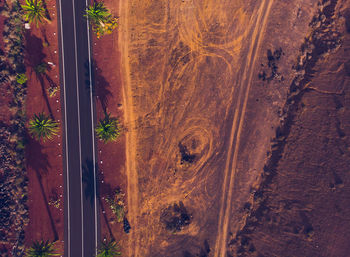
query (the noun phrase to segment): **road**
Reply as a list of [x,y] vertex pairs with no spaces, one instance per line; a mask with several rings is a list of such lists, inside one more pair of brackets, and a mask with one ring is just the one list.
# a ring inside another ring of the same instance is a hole
[[64,136],[63,141],[64,145],[65,189],[65,256],[72,257],[90,257],[95,256],[99,238],[97,192],[96,181],[96,160],[94,130],[94,104],[92,92],[92,71],[90,37],[89,27],[87,21],[83,16],[87,4],[86,0],[69,0],[65,1],[59,0],[60,51],[61,93],[63,108]]

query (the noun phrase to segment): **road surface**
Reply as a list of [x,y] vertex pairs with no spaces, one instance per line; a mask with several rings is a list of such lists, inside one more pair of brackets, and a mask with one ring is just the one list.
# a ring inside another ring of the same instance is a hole
[[64,136],[63,140],[64,146],[65,188],[65,256],[72,257],[90,257],[95,256],[99,232],[98,224],[96,178],[96,167],[94,129],[94,105],[92,93],[92,77],[90,37],[87,20],[83,17],[87,4],[86,0],[58,0],[60,35],[60,52],[61,90],[64,127]]

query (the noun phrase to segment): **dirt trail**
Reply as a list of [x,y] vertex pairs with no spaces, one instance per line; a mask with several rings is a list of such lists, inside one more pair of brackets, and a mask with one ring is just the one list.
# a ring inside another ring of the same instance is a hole
[[214,256],[226,257],[226,250],[229,220],[231,208],[231,204],[233,188],[233,184],[236,170],[238,150],[239,150],[240,139],[247,103],[253,73],[257,54],[262,38],[263,33],[265,29],[269,14],[273,1],[263,1],[260,6],[255,26],[251,37],[249,51],[243,72],[243,76],[240,82],[240,88],[237,106],[234,115],[233,123],[231,131],[230,140],[232,143],[229,148],[228,155],[225,166],[223,188],[223,194],[221,200],[221,205],[219,217],[218,230]]
[[126,162],[127,184],[127,190],[128,214],[127,216],[131,225],[128,248],[128,256],[138,256],[139,248],[139,237],[137,233],[137,217],[139,200],[138,199],[138,175],[135,164],[136,164],[136,140],[135,121],[133,107],[133,103],[130,79],[130,68],[128,58],[128,39],[129,35],[128,24],[128,1],[120,1],[119,6],[119,10],[121,10],[120,25],[121,23],[121,31],[118,44],[121,50],[122,67],[124,67],[124,74],[126,74],[123,89],[123,99],[125,111],[124,120],[124,124],[126,124],[128,131],[126,134]]

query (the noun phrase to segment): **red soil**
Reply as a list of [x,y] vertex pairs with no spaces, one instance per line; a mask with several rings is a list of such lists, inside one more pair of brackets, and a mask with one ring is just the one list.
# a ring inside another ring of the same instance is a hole
[[[122,86],[120,69],[120,52],[118,48],[118,33],[116,29],[111,35],[106,35],[99,39],[93,37],[93,51],[95,83],[96,105],[97,118],[98,120],[104,117],[104,112],[110,113],[113,117],[117,117],[121,122],[123,119],[122,92]],[[126,237],[123,231],[123,224],[117,222],[115,216],[111,211],[104,198],[119,186],[125,194],[127,184],[125,170],[125,137],[122,132],[121,137],[115,142],[105,144],[101,141],[98,142],[98,154],[100,186],[101,220],[101,238],[112,238],[119,242],[122,253],[126,243]],[[108,0],[104,2],[114,15],[118,17],[118,10],[119,0]],[[124,124],[124,129],[127,129],[127,124]]]
[[[59,135],[45,142],[39,142],[28,135],[29,141],[26,150],[27,171],[29,182],[28,203],[30,220],[26,232],[26,246],[30,246],[33,241],[38,240],[45,240],[56,241],[56,247],[58,252],[63,253],[64,220],[63,213],[63,176],[61,138],[62,132],[61,121],[60,93],[58,91],[55,96],[51,98],[47,95],[47,90],[53,83],[59,86],[58,47],[56,9],[54,0],[47,0],[46,3],[52,22],[48,24],[41,25],[39,29],[32,25],[32,28],[26,32],[26,45],[25,62],[27,70],[28,83],[28,90],[26,112],[29,120],[34,114],[42,112],[49,115],[54,119],[60,123],[60,130]],[[55,65],[47,65],[48,69],[47,76],[41,75],[37,75],[34,69],[39,64],[53,62]],[[60,207],[58,208],[48,205],[48,202],[53,193],[57,194],[60,199]]]

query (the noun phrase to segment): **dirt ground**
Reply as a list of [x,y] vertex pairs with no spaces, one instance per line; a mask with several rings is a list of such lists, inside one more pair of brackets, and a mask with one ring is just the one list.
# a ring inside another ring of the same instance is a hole
[[[63,253],[64,212],[63,191],[63,171],[62,150],[61,143],[62,127],[60,126],[59,135],[45,142],[39,142],[28,135],[28,144],[26,147],[26,152],[27,172],[29,181],[28,190],[29,223],[26,229],[26,245],[29,247],[34,240],[45,240],[56,241],[55,245],[59,253]],[[50,86],[50,84],[59,86],[58,43],[58,37],[55,1],[48,0],[46,2],[49,13],[50,13],[51,23],[43,25],[38,28],[32,25],[30,30],[26,31],[26,45],[25,62],[27,70],[28,83],[28,91],[26,109],[26,113],[29,120],[34,114],[43,112],[50,116],[61,124],[60,92],[58,91],[54,97],[49,97],[47,90]],[[48,69],[47,76],[43,75],[39,75],[34,71],[38,64],[52,62],[55,66],[47,65]],[[50,198],[56,196],[60,199],[60,207],[56,208],[49,204]]]
[[[349,140],[347,136],[349,132],[349,53],[349,4],[344,1],[331,1],[317,16],[304,46],[309,56],[299,69],[305,71],[302,81],[297,78],[292,84],[290,95],[285,107],[285,119],[276,135],[269,160],[264,168],[264,177],[260,186],[254,190],[254,201],[247,203],[242,211],[248,216],[245,226],[237,234],[230,237],[228,256],[350,256],[349,237],[350,233],[349,218]],[[318,16],[324,21],[319,23]]]
[[[318,59],[318,45],[306,49],[305,39],[315,30],[320,35],[326,34],[332,39],[320,38],[336,48],[339,35],[330,26],[334,18],[344,23],[339,14],[344,7],[345,1],[329,1],[319,5],[317,0],[273,1],[199,1],[193,0],[171,1],[150,1],[133,0],[119,2],[120,21],[119,40],[122,68],[124,119],[127,131],[125,135],[128,208],[128,218],[132,227],[126,252],[127,256],[236,256],[235,247],[243,242],[236,239],[237,233],[243,233],[247,218],[260,203],[253,201],[254,195],[264,182],[264,167],[274,157],[270,142],[279,132],[278,128],[286,113],[287,98],[294,93],[292,86],[305,75],[309,83],[313,78],[327,88],[334,80],[328,78],[330,66],[335,71],[343,72],[343,60],[324,58],[324,75],[316,78],[312,70],[316,65],[303,67],[309,55],[301,56],[306,50],[313,54],[308,60]],[[340,138],[344,146],[342,158],[347,158],[346,136],[332,135],[325,129],[334,124],[345,131],[342,121],[337,122],[329,100],[334,98],[333,87],[313,91],[310,86],[309,100],[303,104],[315,107],[306,108],[310,114],[303,113],[306,124],[299,122],[305,132],[298,142],[291,140],[290,150],[294,155],[282,152],[281,167],[285,155],[285,169],[290,171],[281,176],[282,182],[274,183],[276,189],[285,190],[297,197],[303,192],[313,192],[314,196],[306,199],[311,201],[329,194],[330,199],[344,199],[337,205],[344,220],[335,222],[329,227],[323,225],[323,247],[316,256],[343,256],[334,243],[326,242],[325,235],[332,233],[345,221],[346,179],[329,167],[328,177],[335,179],[338,175],[343,183],[329,182],[319,189],[307,179],[316,178],[319,171],[315,165],[322,159],[324,164],[330,161],[329,151],[324,150],[324,156],[314,150],[313,145],[318,142],[321,149],[334,149],[334,144],[341,144],[331,137]],[[255,249],[243,253],[243,256],[285,256],[292,246],[281,234],[280,245],[271,240],[273,236],[262,222],[250,238]],[[179,202],[183,203],[191,218],[190,224],[178,232],[173,233],[166,230],[160,219],[168,207]],[[300,221],[307,219],[312,220],[305,212],[312,210],[319,219],[319,224],[330,223],[334,213],[329,211],[333,202],[327,207],[315,202],[312,206],[300,204],[306,201],[299,197]],[[302,241],[294,240],[300,243],[289,256],[301,256],[303,248]],[[289,196],[279,191],[273,193],[273,203]],[[343,226],[344,231],[338,242],[340,249],[346,242],[347,227]],[[308,175],[296,176],[306,162],[310,166]],[[338,197],[331,196],[330,190],[342,190]],[[345,85],[346,79],[336,79],[340,84]],[[323,137],[329,143],[322,143],[318,139]],[[331,254],[325,255],[324,249],[329,249]],[[318,26],[325,26],[322,31],[317,31]],[[328,112],[321,107],[325,105],[330,108]],[[328,184],[333,183],[333,189],[327,189]],[[315,15],[319,19],[310,24]],[[315,256],[310,249],[307,256]],[[345,106],[343,95],[340,105]],[[340,115],[345,118],[344,107]],[[338,56],[347,56],[344,52]],[[327,18],[330,11],[332,18]]]
[[[124,130],[116,142],[110,142],[106,144],[98,140],[98,152],[99,182],[100,194],[99,201],[101,208],[100,212],[101,236],[102,241],[104,238],[116,240],[120,247],[120,251],[124,254],[126,250],[127,242],[127,236],[123,230],[123,223],[118,223],[115,214],[114,215],[106,202],[106,198],[112,195],[118,187],[123,193],[127,193],[127,185],[125,169],[125,131]],[[118,45],[118,32],[116,29],[112,34],[103,36],[99,39],[93,36],[93,52],[95,84],[94,95],[95,93],[96,112],[97,120],[103,119],[105,112],[111,114],[111,116],[119,119],[123,125],[123,105],[121,76],[120,55],[120,51]],[[104,1],[104,2],[113,15],[119,17],[118,9],[119,1],[115,0]]]

